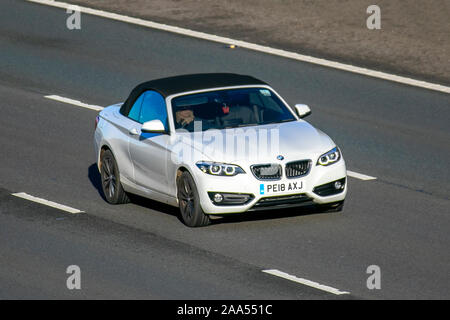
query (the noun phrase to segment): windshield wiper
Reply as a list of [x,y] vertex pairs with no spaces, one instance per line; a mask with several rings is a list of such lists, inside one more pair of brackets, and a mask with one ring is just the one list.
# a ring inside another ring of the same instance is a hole
[[278,122],[279,123],[294,121],[296,119],[285,119]]
[[280,123],[288,122],[293,121],[295,121],[295,119],[286,119],[275,122],[272,121],[268,122],[258,123],[242,124],[230,126],[224,127],[224,129],[228,129],[232,128],[243,127],[251,126],[264,125]]
[[283,119],[285,120],[273,121],[269,121],[258,124],[260,125],[264,125],[273,124],[282,123],[286,122],[295,121],[295,119]]
[[251,126],[255,126],[259,124],[257,123],[252,123],[250,124],[242,124],[231,126],[223,127],[226,129],[233,128],[242,127]]

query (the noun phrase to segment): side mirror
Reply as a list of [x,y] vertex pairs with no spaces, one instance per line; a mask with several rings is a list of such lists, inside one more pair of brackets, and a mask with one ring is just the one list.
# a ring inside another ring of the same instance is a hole
[[295,107],[296,112],[299,117],[302,118],[303,118],[311,114],[311,110],[308,105],[302,104],[296,104]]
[[141,130],[141,132],[146,133],[166,133],[166,130],[163,123],[159,120],[153,120],[146,122],[142,125]]

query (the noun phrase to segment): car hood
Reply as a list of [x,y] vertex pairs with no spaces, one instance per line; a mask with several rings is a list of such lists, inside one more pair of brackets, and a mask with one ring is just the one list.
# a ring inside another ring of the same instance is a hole
[[182,156],[189,154],[191,161],[181,161],[184,162],[196,162],[201,160],[248,165],[259,163],[271,163],[284,160],[285,162],[304,159],[315,159],[335,146],[334,142],[324,133],[302,119],[283,123],[218,130],[208,130],[204,132],[190,133],[177,133],[178,150],[183,149]]

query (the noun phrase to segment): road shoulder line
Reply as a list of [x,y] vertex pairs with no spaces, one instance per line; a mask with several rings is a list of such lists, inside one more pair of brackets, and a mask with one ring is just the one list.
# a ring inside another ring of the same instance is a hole
[[39,4],[51,6],[68,10],[72,10],[76,9],[83,13],[137,25],[187,36],[229,45],[233,45],[251,50],[257,51],[282,57],[323,66],[354,73],[380,79],[386,80],[403,84],[446,93],[450,93],[450,87],[387,73],[328,60],[270,47],[233,39],[205,33],[184,28],[158,23],[151,21],[142,19],[85,7],[63,2],[50,0],[26,0],[26,1]]

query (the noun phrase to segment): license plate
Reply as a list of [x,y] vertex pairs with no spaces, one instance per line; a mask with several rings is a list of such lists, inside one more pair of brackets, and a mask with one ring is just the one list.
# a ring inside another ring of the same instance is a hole
[[295,181],[297,182],[281,183],[274,183],[260,184],[260,195],[270,194],[283,193],[293,193],[301,191],[303,188],[303,182],[301,181]]

